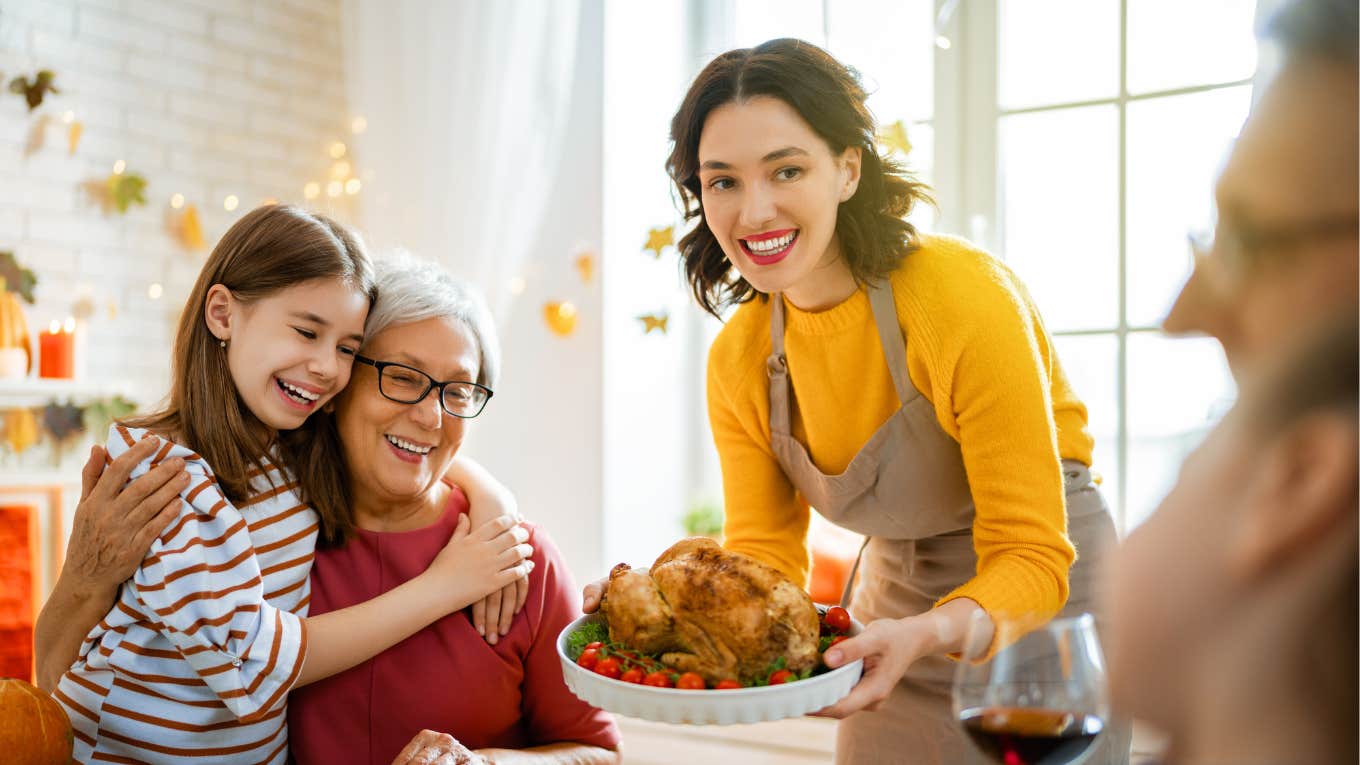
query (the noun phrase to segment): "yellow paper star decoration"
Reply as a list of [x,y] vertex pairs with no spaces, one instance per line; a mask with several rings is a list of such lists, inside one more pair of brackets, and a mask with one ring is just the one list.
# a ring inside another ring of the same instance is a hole
[[912,146],[908,136],[905,124],[901,119],[881,128],[878,137],[879,143],[885,147],[906,156],[910,154]]
[[667,226],[663,228],[654,227],[649,230],[647,240],[643,247],[644,250],[653,250],[655,258],[659,259],[663,251],[666,247],[674,245],[674,226]]
[[574,263],[582,281],[587,284],[592,281],[594,270],[594,257],[592,253],[588,252],[582,252],[576,256]]
[[575,307],[571,302],[562,301],[560,302],[548,302],[544,304],[543,310],[545,322],[551,331],[561,337],[568,337],[575,331],[577,320],[577,312]]
[[656,314],[649,314],[641,315],[637,317],[644,325],[644,334],[649,334],[654,330],[658,330],[663,334],[667,334],[668,326],[668,314],[664,312]]

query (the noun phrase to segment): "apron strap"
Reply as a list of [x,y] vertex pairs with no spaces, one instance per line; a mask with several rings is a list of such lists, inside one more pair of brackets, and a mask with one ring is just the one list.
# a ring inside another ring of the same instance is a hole
[[769,296],[771,307],[771,330],[772,352],[767,361],[767,371],[770,381],[770,425],[772,433],[791,434],[790,417],[790,390],[786,358],[784,350],[785,319],[782,293],[774,293]]
[[[865,550],[873,537],[865,537],[856,555],[855,561],[850,571],[845,584],[840,602],[841,607],[849,609],[853,599],[853,592],[856,581],[858,570],[862,561]],[[913,575],[916,558],[916,540],[900,540],[903,544],[907,545],[906,552],[906,567],[908,576]]]
[[870,301],[885,359],[901,404],[905,405],[921,395],[912,382],[909,376],[905,344],[896,311],[891,283],[885,279],[881,284],[871,285],[868,289]]

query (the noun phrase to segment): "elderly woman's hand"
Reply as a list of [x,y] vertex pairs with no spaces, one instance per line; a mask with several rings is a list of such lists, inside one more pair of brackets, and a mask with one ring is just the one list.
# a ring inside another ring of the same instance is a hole
[[587,584],[583,589],[582,606],[582,612],[588,614],[593,613],[598,609],[608,583],[608,578],[606,577]]
[[478,754],[468,749],[450,735],[429,730],[421,730],[393,761],[391,765],[490,765],[490,761]]
[[141,440],[105,467],[107,452],[100,446],[94,446],[82,473],[82,494],[76,509],[63,574],[83,591],[101,591],[113,589],[133,575],[153,541],[177,517],[182,501],[178,495],[190,482],[181,458],[171,458],[128,484],[129,475],[138,464],[152,455],[163,444],[159,438],[148,437]]

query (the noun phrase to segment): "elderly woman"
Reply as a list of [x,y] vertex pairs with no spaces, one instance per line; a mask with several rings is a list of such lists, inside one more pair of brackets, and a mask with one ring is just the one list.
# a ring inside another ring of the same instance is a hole
[[[311,615],[321,614],[375,598],[422,572],[445,545],[469,503],[463,491],[445,478],[466,432],[467,421],[483,411],[497,377],[500,356],[490,317],[477,295],[434,265],[402,256],[378,263],[379,299],[368,319],[365,341],[348,388],[334,401],[333,417],[319,428],[317,437],[338,438],[345,458],[352,528],[342,530],[343,544],[318,549],[311,575]],[[293,692],[289,703],[290,749],[296,762],[608,763],[617,761],[618,732],[610,716],[577,700],[564,686],[554,648],[556,634],[571,621],[578,607],[575,587],[555,546],[542,530],[529,525],[534,564],[523,609],[497,641],[485,640],[465,611],[449,615],[365,663]],[[154,486],[144,486],[124,503],[156,505]],[[72,620],[60,629],[82,635],[92,624]],[[109,564],[101,569],[104,581],[116,581],[117,574]],[[73,546],[99,543],[73,539]],[[73,548],[71,556],[93,557]]]

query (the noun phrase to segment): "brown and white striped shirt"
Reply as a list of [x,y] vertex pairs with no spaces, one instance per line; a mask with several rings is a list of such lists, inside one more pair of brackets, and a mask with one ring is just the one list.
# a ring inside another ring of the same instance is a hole
[[[299,500],[296,483],[286,471],[268,461],[266,474],[251,476],[252,496],[237,508],[223,496],[205,460],[184,446],[168,443],[131,473],[135,479],[169,457],[184,457],[191,478],[179,517],[158,537],[133,577],[122,585],[116,605],[83,641],[80,658],[62,678],[54,695],[70,716],[75,732],[75,759],[80,762],[284,763],[287,757],[286,698],[300,671],[307,647],[303,621],[310,598],[309,578],[319,521],[314,511]],[[125,451],[147,431],[114,425],[108,443],[110,460]]]

